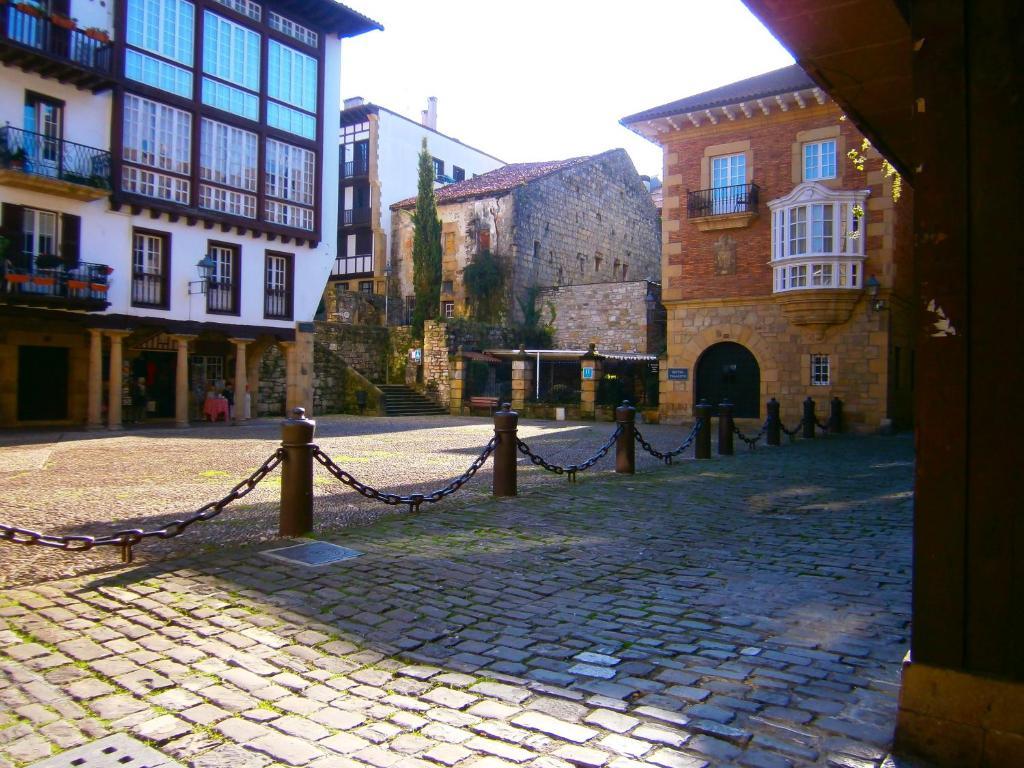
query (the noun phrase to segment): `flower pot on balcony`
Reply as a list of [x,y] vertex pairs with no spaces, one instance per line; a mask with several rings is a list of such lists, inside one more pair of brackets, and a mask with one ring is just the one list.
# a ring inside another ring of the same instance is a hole
[[28,282],[30,276],[27,274],[7,274],[5,277],[6,281],[13,284],[23,284]]
[[85,290],[89,287],[89,283],[87,281],[75,279],[69,279],[67,282],[68,288],[71,290]]
[[105,44],[110,42],[110,38],[108,33],[100,28],[90,27],[82,31],[89,38]]
[[54,26],[62,29],[69,30],[75,29],[77,25],[76,20],[62,14],[54,13],[50,15],[50,20]]
[[15,3],[14,7],[19,11],[28,15],[40,18],[44,18],[45,14],[43,10],[37,6],[27,3],[21,2],[19,3]]
[[104,293],[108,292],[108,287],[106,284],[94,283],[89,283],[89,290],[93,292]]
[[36,275],[32,277],[32,282],[34,285],[45,286],[54,286],[56,283],[56,278],[51,276],[44,276]]

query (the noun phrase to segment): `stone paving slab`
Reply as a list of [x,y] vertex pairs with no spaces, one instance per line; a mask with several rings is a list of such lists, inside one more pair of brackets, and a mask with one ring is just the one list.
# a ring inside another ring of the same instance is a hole
[[[605,768],[719,766],[880,766],[888,753],[895,717],[899,668],[909,640],[912,446],[909,437],[832,438],[621,476],[581,477],[580,483],[535,486],[522,496],[433,509],[339,532],[332,540],[365,555],[314,571],[260,558],[251,546],[7,590],[0,599],[0,768],[18,767],[112,732],[140,737],[193,768],[509,766]],[[578,666],[612,671],[608,678],[585,674]]]

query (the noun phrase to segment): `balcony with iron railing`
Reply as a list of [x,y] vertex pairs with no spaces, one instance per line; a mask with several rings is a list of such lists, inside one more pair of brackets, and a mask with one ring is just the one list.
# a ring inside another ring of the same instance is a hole
[[370,207],[360,207],[362,208],[343,209],[342,214],[342,226],[367,226],[370,222]]
[[8,124],[0,129],[0,184],[56,194],[81,200],[94,200],[108,195],[111,189],[111,154],[104,150],[16,128]]
[[756,183],[748,183],[687,192],[687,217],[691,220],[703,231],[746,226],[757,216],[760,190]]
[[289,294],[286,288],[265,287],[265,300],[264,313],[266,318],[271,319],[291,319],[291,311],[289,298]]
[[9,1],[0,6],[0,62],[94,92],[110,88],[114,85],[113,68],[113,47],[105,33],[97,29],[78,30],[73,20],[56,14],[50,14],[30,3]]
[[348,179],[366,176],[369,170],[368,161],[364,160],[342,162],[342,178]]
[[108,305],[107,296],[112,268],[104,264],[80,262],[71,266],[60,263],[59,257],[47,256],[35,258],[20,255],[14,258],[8,256],[0,266],[3,276],[0,286],[0,303],[28,306],[36,306],[93,311],[104,310]]

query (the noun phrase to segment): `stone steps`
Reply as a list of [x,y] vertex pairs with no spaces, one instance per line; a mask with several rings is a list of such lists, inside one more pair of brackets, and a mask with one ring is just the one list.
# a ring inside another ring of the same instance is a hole
[[384,416],[447,415],[448,411],[409,387],[402,385],[378,385],[384,396]]

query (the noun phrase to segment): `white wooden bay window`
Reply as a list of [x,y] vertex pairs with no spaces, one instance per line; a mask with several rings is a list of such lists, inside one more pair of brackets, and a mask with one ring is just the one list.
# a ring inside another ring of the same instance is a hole
[[822,289],[862,289],[864,253],[863,223],[859,215],[863,210],[868,190],[836,191],[814,182],[803,182],[788,195],[768,203],[772,218],[772,261],[775,292]]

